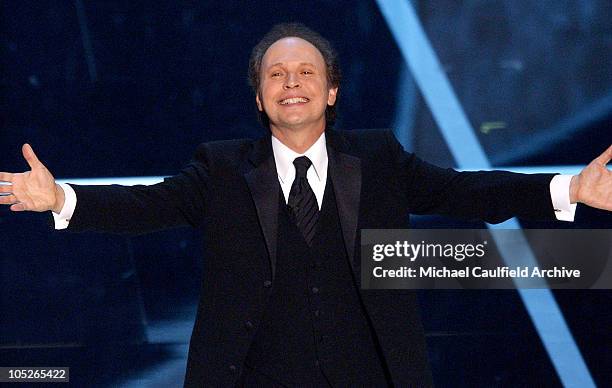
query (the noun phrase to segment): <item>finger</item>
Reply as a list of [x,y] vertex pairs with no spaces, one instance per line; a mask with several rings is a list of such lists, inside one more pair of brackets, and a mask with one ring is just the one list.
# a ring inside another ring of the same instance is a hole
[[37,157],[32,148],[29,144],[27,144],[27,143],[23,145],[22,150],[23,155],[26,160],[31,168],[33,169],[39,167],[44,167]]
[[15,196],[13,195],[3,195],[1,196],[0,197],[0,204],[6,205],[10,205],[15,204],[18,202]]
[[26,209],[24,204],[22,203],[16,203],[18,204],[13,204],[10,208],[11,211],[25,211]]
[[13,185],[7,184],[9,185],[0,185],[0,193],[12,193],[13,189]]
[[13,176],[14,174],[6,172],[0,172],[0,182],[12,182]]
[[606,151],[605,151],[599,156],[595,159],[595,161],[604,165],[606,165],[612,158],[612,145],[610,145]]

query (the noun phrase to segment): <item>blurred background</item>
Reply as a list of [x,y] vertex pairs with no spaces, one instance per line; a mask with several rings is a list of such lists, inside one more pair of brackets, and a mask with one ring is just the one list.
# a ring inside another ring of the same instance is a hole
[[[24,171],[27,167],[19,148],[28,141],[55,177],[69,181],[80,178],[165,176],[174,174],[190,159],[198,143],[216,139],[255,138],[266,134],[256,120],[254,96],[247,82],[247,65],[251,48],[276,22],[299,21],[328,37],[338,51],[343,72],[336,128],[392,128],[407,150],[441,166],[457,166],[456,160],[398,47],[397,40],[376,1],[284,1],[53,1],[1,2],[0,7],[0,171]],[[0,366],[71,366],[71,381],[78,386],[181,386],[200,285],[201,261],[207,250],[197,230],[181,229],[132,238],[94,234],[53,233],[48,214],[13,214],[4,206],[0,211]],[[612,5],[609,0],[554,1],[414,0],[411,4],[471,126],[493,167],[535,167],[542,171],[578,170],[612,143]],[[517,291],[420,291],[422,310],[434,380],[438,386],[559,385],[563,384]],[[606,290],[554,291],[554,297],[595,383],[612,381],[611,292]],[[611,215],[579,206],[576,223],[523,223],[524,227],[612,228]],[[485,227],[440,217],[419,217],[412,220],[415,227]]]

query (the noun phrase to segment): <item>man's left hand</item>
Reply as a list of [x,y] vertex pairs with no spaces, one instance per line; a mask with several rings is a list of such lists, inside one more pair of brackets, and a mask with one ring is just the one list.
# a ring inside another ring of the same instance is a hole
[[612,172],[607,169],[606,165],[612,158],[612,145],[582,170],[579,175],[572,176],[570,187],[570,203],[580,202],[592,207],[612,211]]

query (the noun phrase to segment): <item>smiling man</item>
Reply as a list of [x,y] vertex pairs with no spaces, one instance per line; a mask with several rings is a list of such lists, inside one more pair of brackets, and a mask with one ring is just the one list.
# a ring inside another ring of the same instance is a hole
[[258,110],[267,116],[269,127],[274,137],[298,153],[304,153],[323,133],[325,129],[327,107],[334,107],[338,90],[338,77],[334,80],[329,79],[327,66],[320,51],[312,44],[302,38],[288,37],[276,41],[266,50],[255,78],[256,100]]
[[447,215],[496,223],[515,216],[542,220],[572,219],[577,201],[603,209],[612,210],[612,174],[605,168],[612,155],[612,146],[576,176],[525,175],[502,172],[461,172],[435,167],[404,151],[390,131],[332,131],[341,78],[336,56],[328,41],[301,24],[285,24],[274,27],[252,51],[249,72],[261,121],[271,131],[259,140],[237,140],[200,144],[192,162],[178,174],[152,186],[96,186],[58,185],[28,144],[22,151],[32,170],[21,174],[0,173],[0,180],[11,183],[0,187],[0,203],[9,204],[12,211],[52,211],[57,229],[135,234],[186,225],[202,229],[207,249],[200,301],[190,345],[185,386],[330,386],[365,385],[432,386],[415,293],[401,290],[360,290],[359,230],[366,228],[408,228],[409,213]]

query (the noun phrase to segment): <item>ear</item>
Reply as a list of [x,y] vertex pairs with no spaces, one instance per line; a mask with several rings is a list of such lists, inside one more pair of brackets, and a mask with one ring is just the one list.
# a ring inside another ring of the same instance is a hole
[[330,88],[328,92],[328,96],[327,105],[332,106],[335,104],[337,96],[338,88],[339,87],[334,87],[336,88]]
[[259,94],[257,94],[256,97],[256,102],[258,109],[260,112],[264,110],[263,109],[261,101],[259,97]]

